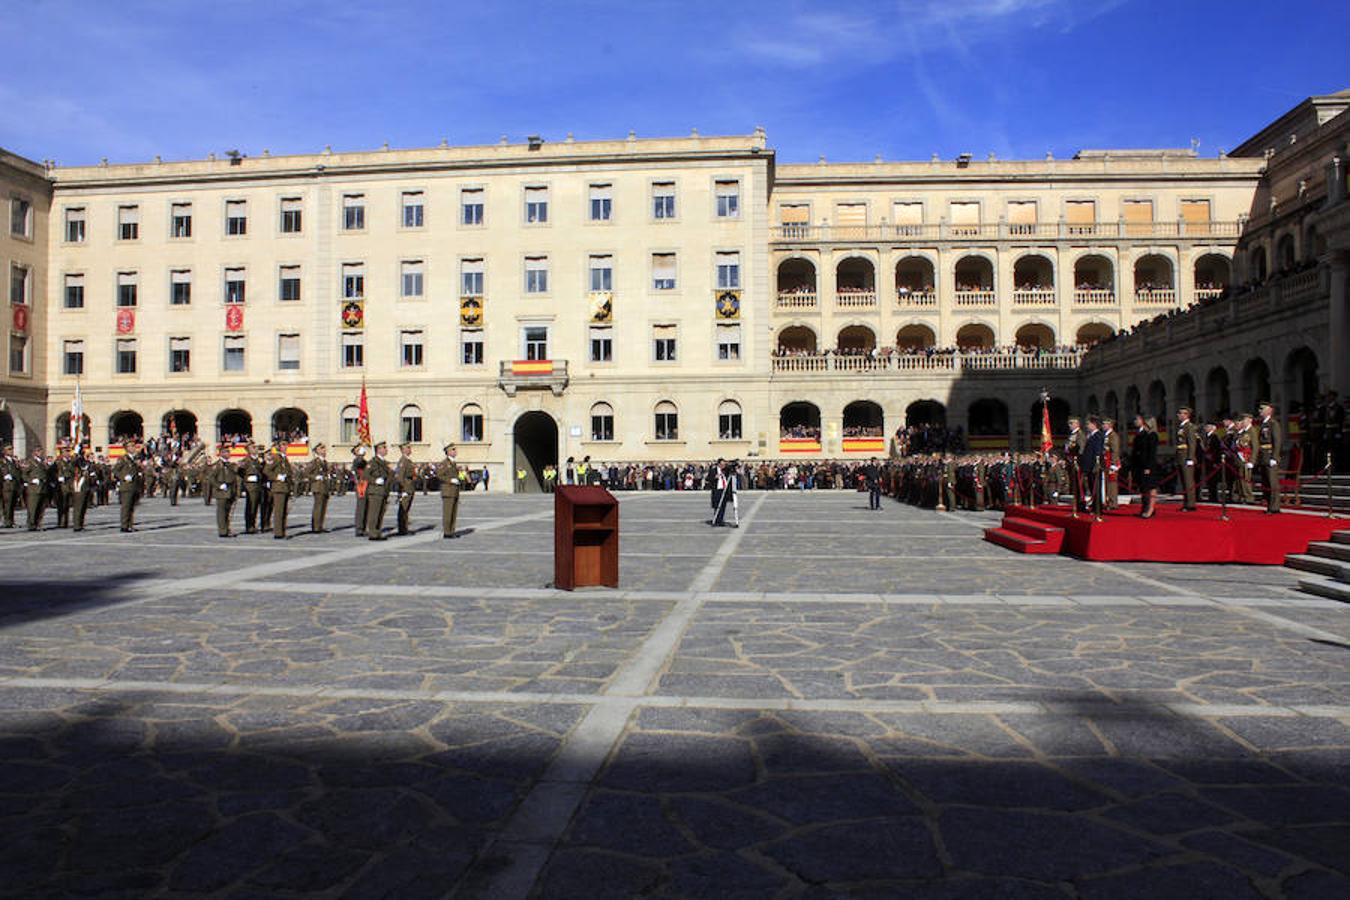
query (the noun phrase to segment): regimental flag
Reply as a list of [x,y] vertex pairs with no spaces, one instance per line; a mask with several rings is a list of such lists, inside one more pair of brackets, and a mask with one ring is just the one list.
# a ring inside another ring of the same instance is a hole
[[1050,452],[1054,444],[1049,407],[1049,397],[1048,392],[1043,392],[1041,396],[1042,412],[1040,452],[1044,454]]
[[372,444],[366,386],[363,378],[359,400],[358,409],[357,433],[360,443],[367,445]]
[[551,374],[553,370],[553,364],[551,360],[514,360],[512,364],[512,375],[521,375]]
[[80,386],[77,380],[74,398],[71,408],[69,423],[69,435],[75,445],[79,446],[82,442],[83,406]]

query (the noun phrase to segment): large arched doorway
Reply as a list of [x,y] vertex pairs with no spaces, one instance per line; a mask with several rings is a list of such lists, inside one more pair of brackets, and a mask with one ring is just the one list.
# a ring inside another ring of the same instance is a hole
[[982,398],[973,402],[968,409],[968,433],[973,436],[1005,436],[1009,434],[1008,423],[1009,423],[1007,406],[1001,400],[993,398]]
[[[1285,362],[1285,371],[1286,393],[1288,409],[1282,411],[1290,414],[1313,408],[1319,392],[1319,373],[1317,355],[1309,348],[1303,345],[1290,353]],[[1268,396],[1259,399],[1272,399]]]
[[[73,440],[77,437],[72,431],[71,413],[68,409],[57,414],[54,420],[54,435],[57,442],[64,440]],[[92,441],[91,420],[86,413],[82,418],[78,437],[85,442]],[[8,438],[0,438],[0,444],[8,443]]]
[[946,408],[941,402],[930,399],[913,401],[906,409],[906,426],[921,426],[925,425],[946,426]]
[[884,437],[884,418],[881,406],[871,401],[855,401],[846,405],[843,411],[843,437]]
[[1095,322],[1088,322],[1080,326],[1076,334],[1076,343],[1080,346],[1091,347],[1112,337],[1114,332],[1111,326],[1105,323]]
[[971,323],[962,326],[957,332],[956,337],[957,347],[963,350],[982,349],[991,349],[994,344],[994,332],[989,326],[978,323]]
[[[558,431],[556,423],[549,414],[539,411],[530,411],[517,418],[513,431],[513,470],[509,475],[517,493],[541,493],[544,489],[543,469],[547,466],[556,466],[558,462]],[[521,469],[526,473],[523,481],[516,476]]]
[[1255,410],[1258,403],[1271,398],[1271,385],[1270,370],[1268,364],[1262,358],[1253,358],[1247,362],[1242,371],[1242,395],[1241,400],[1247,409]]
[[876,336],[870,327],[863,325],[849,325],[840,330],[837,340],[837,352],[844,354],[853,354],[857,355],[867,353],[876,348]]
[[13,446],[14,442],[15,424],[12,415],[6,410],[0,410],[0,446]]
[[1208,413],[1212,416],[1217,418],[1234,411],[1232,406],[1230,394],[1230,381],[1227,371],[1222,367],[1215,367],[1207,374],[1205,384]]
[[819,408],[812,403],[801,401],[785,404],[780,410],[780,438],[794,439],[808,439],[819,440],[821,435],[821,418]]
[[175,410],[163,414],[161,425],[161,433],[183,439],[193,436],[197,433],[197,417],[192,412],[184,410]]
[[277,410],[272,417],[272,440],[291,441],[301,441],[308,437],[308,416],[303,410],[296,408],[283,408]]
[[1015,334],[1015,342],[1018,347],[1025,349],[1036,349],[1048,351],[1054,347],[1055,337],[1053,330],[1047,325],[1040,323],[1029,323],[1019,327]]
[[934,347],[936,343],[936,337],[932,328],[923,324],[909,324],[898,329],[896,336],[896,347],[903,351],[916,351],[928,349]]
[[230,409],[221,412],[217,418],[217,442],[227,442],[246,441],[252,439],[252,423],[251,414],[241,409]]
[[798,325],[784,327],[778,334],[778,352],[782,355],[797,355],[814,354],[818,351],[816,333],[809,327]]
[[130,438],[142,438],[144,430],[143,419],[139,413],[132,411],[120,411],[113,414],[109,419],[108,429],[109,433],[109,443],[117,443]]

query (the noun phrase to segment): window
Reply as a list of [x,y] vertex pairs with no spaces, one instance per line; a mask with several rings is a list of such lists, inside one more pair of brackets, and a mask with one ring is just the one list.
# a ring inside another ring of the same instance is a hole
[[1147,236],[1152,233],[1152,224],[1154,220],[1152,200],[1124,200],[1122,204],[1122,217],[1125,221],[1127,234]]
[[340,415],[340,440],[345,444],[354,444],[359,438],[359,424],[360,416],[358,407],[350,404],[342,409]]
[[654,436],[657,441],[667,440],[671,441],[678,440],[678,412],[676,406],[668,401],[661,401],[655,408],[655,421]]
[[137,240],[139,236],[139,207],[134,205],[128,205],[118,207],[118,239],[125,241]]
[[658,362],[676,362],[676,325],[655,325],[653,329],[653,359]]
[[720,180],[715,183],[716,218],[739,218],[739,205],[740,183],[736,180]]
[[611,291],[613,287],[613,280],[612,257],[607,255],[600,256],[594,255],[589,257],[589,291]]
[[480,259],[466,259],[461,261],[461,296],[481,297],[484,292],[484,261]]
[[424,210],[423,191],[404,191],[401,196],[402,224],[404,228],[421,228],[424,224]]
[[480,188],[467,188],[461,190],[461,224],[468,226],[481,226],[484,222],[484,191]]
[[175,203],[171,205],[171,238],[190,238],[192,234],[192,204],[186,203]]
[[788,203],[780,205],[779,217],[784,237],[801,237],[806,235],[810,228],[810,205],[803,203]]
[[896,201],[892,207],[893,222],[898,236],[916,236],[922,234],[922,228],[924,221],[924,207],[922,202],[914,201]]
[[118,339],[115,343],[115,371],[119,374],[134,374],[137,370],[137,339]]
[[593,405],[591,409],[590,418],[591,427],[590,436],[592,441],[614,441],[614,412],[612,406],[607,403],[601,402]]
[[527,326],[522,329],[522,341],[525,360],[544,361],[549,359],[548,346],[548,328],[544,326]]
[[285,234],[298,234],[302,232],[303,212],[302,198],[292,198],[281,199],[280,216],[280,231]]
[[952,235],[975,235],[979,233],[979,226],[981,219],[981,207],[978,201],[951,201],[949,205],[949,218]]
[[738,440],[742,438],[742,414],[740,405],[733,400],[724,401],[719,405],[718,418],[718,432],[720,440]]
[[473,403],[464,407],[461,412],[461,441],[468,443],[482,442],[484,438],[484,418],[481,408]]
[[170,274],[171,289],[170,302],[172,306],[186,306],[191,304],[192,282],[190,270],[172,270]]
[[545,187],[525,187],[525,216],[526,222],[540,224],[547,223],[548,217],[549,189]]
[[365,198],[363,194],[345,194],[343,198],[343,230],[352,231],[365,230]]
[[246,300],[246,270],[242,268],[226,268],[225,273],[225,293],[224,298],[226,304],[243,304]]
[[482,331],[477,329],[466,330],[461,333],[461,345],[462,351],[461,358],[464,365],[469,366],[475,366],[482,365],[484,361],[484,348]]
[[741,351],[741,328],[739,324],[718,324],[716,328],[717,332],[717,359],[724,361],[734,361],[740,359]]
[[612,214],[612,184],[590,184],[589,189],[589,217],[592,222],[607,222],[611,220]]
[[1009,201],[1008,206],[1007,220],[1010,233],[1016,235],[1026,235],[1035,233],[1035,226],[1038,220],[1037,202],[1032,200],[1024,201]]
[[86,212],[84,207],[73,207],[65,209],[65,241],[71,243],[83,243],[86,239]]
[[174,373],[190,373],[191,357],[190,338],[184,337],[169,337],[169,372]]
[[740,283],[739,252],[718,252],[716,256],[716,282],[718,290],[731,289],[739,289]]
[[1069,234],[1091,234],[1096,222],[1096,202],[1092,200],[1072,200],[1065,203],[1065,220]]
[[676,285],[676,270],[677,258],[675,253],[653,253],[652,258],[653,289],[659,291],[675,290]]
[[404,368],[421,368],[424,364],[424,333],[420,330],[405,330],[400,332],[400,366]]
[[10,304],[25,305],[30,302],[30,289],[31,273],[28,267],[17,264],[11,264],[10,299]]
[[301,300],[301,266],[280,266],[279,271],[279,300],[283,302],[297,302]]
[[21,197],[11,197],[11,235],[19,237],[28,238],[32,236],[32,210],[31,201]]
[[364,335],[360,332],[344,332],[341,337],[341,364],[343,368],[360,368],[364,366]]
[[342,268],[342,290],[344,299],[360,299],[364,297],[364,265],[360,263],[343,263]]
[[652,185],[653,219],[672,219],[676,216],[675,193],[675,182],[657,182]]
[[415,405],[406,405],[400,412],[401,438],[402,442],[423,443],[423,420],[420,408]]
[[84,274],[66,274],[64,281],[64,307],[68,309],[84,309]]
[[278,334],[277,368],[282,371],[298,371],[300,367],[300,335],[295,333]]
[[605,326],[590,326],[589,331],[589,358],[591,362],[611,362],[613,350],[612,345],[612,328]]
[[117,276],[117,307],[136,307],[138,303],[138,277],[136,272],[119,272]]
[[525,257],[525,292],[530,293],[547,293],[549,289],[549,262],[547,257]]
[[226,335],[223,340],[223,369],[227,372],[243,372],[245,368],[245,354],[246,346],[245,337],[241,335]]
[[63,344],[63,374],[81,376],[84,372],[84,340],[65,340]]
[[406,298],[422,297],[424,293],[424,263],[420,260],[408,260],[401,263],[401,295]]
[[29,370],[29,339],[27,335],[18,333],[10,333],[9,371],[13,374],[27,374]]
[[243,236],[247,234],[247,202],[240,200],[226,201],[226,234],[232,236]]

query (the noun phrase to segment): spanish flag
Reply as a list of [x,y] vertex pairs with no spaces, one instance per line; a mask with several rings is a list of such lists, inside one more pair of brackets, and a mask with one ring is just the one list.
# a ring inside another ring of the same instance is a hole
[[512,375],[521,375],[551,374],[553,370],[553,365],[551,360],[516,360],[512,362]]
[[849,453],[880,453],[886,450],[886,439],[882,437],[870,436],[868,437],[844,437],[843,442],[843,451]]
[[820,453],[823,448],[818,438],[780,438],[779,449],[780,453]]

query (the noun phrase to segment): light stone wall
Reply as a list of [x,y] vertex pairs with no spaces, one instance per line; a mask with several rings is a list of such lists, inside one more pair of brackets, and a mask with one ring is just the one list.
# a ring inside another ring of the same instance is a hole
[[[47,289],[50,189],[43,166],[0,150],[0,269],[5,295],[5,320],[0,335],[3,339],[4,354],[0,361],[0,420],[4,420],[4,435],[12,440],[17,453],[25,454],[47,434],[45,402],[46,368],[48,364],[46,319],[43,314]],[[15,310],[11,295],[11,269],[16,265],[28,269],[27,328],[20,332],[15,326]],[[11,225],[12,203],[21,198],[31,204],[27,234],[14,234]],[[26,336],[28,343],[27,371],[13,371],[10,358],[11,345],[18,335]]]

